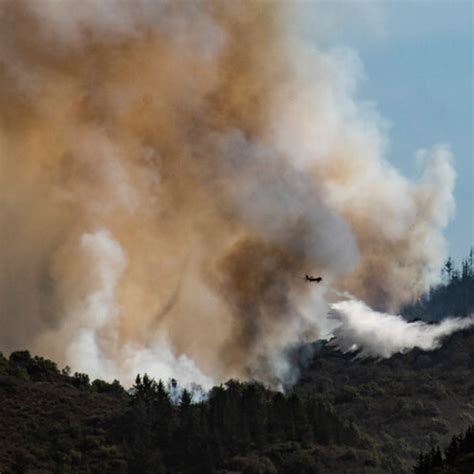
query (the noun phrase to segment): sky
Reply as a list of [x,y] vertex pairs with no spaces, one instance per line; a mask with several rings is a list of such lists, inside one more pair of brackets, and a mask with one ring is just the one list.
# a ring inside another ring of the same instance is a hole
[[454,155],[457,178],[455,192],[456,212],[445,233],[449,243],[449,252],[458,264],[468,253],[474,242],[474,163],[473,140],[473,14],[474,2],[470,0],[402,0],[394,1],[343,0],[298,2],[298,32],[307,40],[333,47],[348,47],[356,51],[364,67],[365,76],[360,85],[358,94],[361,99],[374,102],[377,110],[388,124],[389,145],[387,159],[407,176],[416,177],[419,170],[416,157],[417,150],[431,147],[437,143],[448,143]]

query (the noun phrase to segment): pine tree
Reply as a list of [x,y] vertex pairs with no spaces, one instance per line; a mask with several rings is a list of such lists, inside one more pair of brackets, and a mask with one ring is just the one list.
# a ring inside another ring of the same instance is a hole
[[437,446],[436,449],[434,449],[432,457],[432,467],[440,467],[443,465],[443,461],[441,452],[439,446]]
[[414,474],[425,474],[425,457],[423,453],[424,452],[420,452],[418,456],[416,465],[413,468],[413,470]]
[[443,269],[446,274],[448,278],[448,283],[451,279],[451,278],[454,266],[453,261],[451,257],[449,257],[444,266],[444,269]]
[[466,259],[462,261],[462,272],[461,276],[462,280],[468,280],[470,277],[470,270],[469,261]]
[[182,392],[180,399],[180,406],[182,413],[190,407],[192,402],[192,398],[191,394],[188,390],[184,389]]
[[459,444],[460,437],[454,435],[450,443],[446,449],[445,452],[446,464],[451,465],[454,463],[455,459],[459,452],[460,442]]
[[304,406],[299,397],[295,393],[290,397],[289,402],[291,407],[293,420],[295,425],[295,437],[297,441],[304,443],[311,443],[313,440],[313,431],[311,425],[308,420],[307,413]]

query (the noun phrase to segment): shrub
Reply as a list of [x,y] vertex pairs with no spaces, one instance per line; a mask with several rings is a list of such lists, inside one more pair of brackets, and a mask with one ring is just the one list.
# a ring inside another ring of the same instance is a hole
[[9,360],[11,369],[24,369],[27,373],[30,379],[35,382],[42,381],[52,382],[57,379],[60,373],[56,364],[52,361],[39,356],[31,357],[29,351],[16,351],[11,354]]
[[72,383],[75,387],[80,388],[85,388],[89,387],[90,382],[89,377],[87,374],[75,372],[72,378]]
[[98,393],[104,393],[114,395],[125,395],[126,393],[125,389],[121,385],[118,380],[114,380],[111,384],[102,380],[97,379],[92,382],[92,388]]
[[352,401],[358,398],[359,396],[358,392],[356,388],[350,385],[344,385],[341,391],[337,394],[336,394],[334,402],[337,404],[340,403],[347,403]]
[[421,416],[436,417],[440,415],[440,411],[438,407],[432,402],[428,401],[423,402],[421,401],[417,401],[412,409],[412,415],[417,416]]

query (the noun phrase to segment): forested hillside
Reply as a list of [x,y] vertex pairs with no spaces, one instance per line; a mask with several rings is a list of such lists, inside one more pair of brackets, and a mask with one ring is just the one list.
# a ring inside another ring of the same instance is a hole
[[300,381],[294,390],[298,393],[320,393],[331,403],[342,418],[355,421],[361,430],[370,436],[374,444],[375,462],[378,467],[375,472],[409,472],[420,451],[426,451],[437,445],[445,446],[454,434],[458,434],[474,422],[474,330],[472,329],[450,335],[439,349],[429,352],[415,349],[405,354],[399,354],[383,360],[357,359],[357,354],[342,354],[327,344],[317,344],[315,355],[309,367],[303,369]]
[[0,439],[0,472],[35,472],[160,473],[265,472],[311,473],[337,464],[340,457],[361,453],[362,459],[371,443],[354,424],[338,416],[330,402],[316,394],[301,396],[270,391],[258,383],[240,383],[233,381],[212,389],[205,401],[193,402],[189,391],[179,389],[175,380],[165,384],[145,376],[139,378],[128,393],[116,382],[111,384],[101,381],[89,382],[88,375],[61,373],[51,361],[31,356],[26,352],[15,352],[8,359],[1,358],[0,371]]
[[446,317],[455,316],[462,317],[474,313],[474,249],[471,249],[468,257],[462,260],[461,269],[457,268],[455,264],[451,258],[448,259],[442,271],[443,282],[432,288],[416,302],[406,306],[402,309],[402,313],[408,320],[421,319],[427,321],[438,321]]
[[191,393],[181,389],[176,381],[157,382],[145,375],[137,378],[133,387],[127,393],[118,382],[89,381],[87,375],[60,371],[53,362],[22,352],[12,353],[9,358],[0,357],[0,472],[5,473],[247,473],[396,473],[411,472],[421,451],[427,452],[437,445],[446,446],[453,435],[461,432],[474,422],[474,330],[452,335],[441,348],[428,354],[417,350],[379,362],[372,360],[354,360],[354,355],[345,355],[326,344],[318,344],[310,366],[303,370],[301,381],[292,391],[284,395],[268,389],[256,382],[242,383],[232,381],[212,389],[207,398],[193,401]]
[[421,452],[416,463],[413,470],[415,474],[449,474],[466,473],[471,474],[474,463],[474,425],[471,425],[466,431],[452,437],[451,441],[445,449],[443,453],[439,446],[430,448],[432,449],[425,453]]

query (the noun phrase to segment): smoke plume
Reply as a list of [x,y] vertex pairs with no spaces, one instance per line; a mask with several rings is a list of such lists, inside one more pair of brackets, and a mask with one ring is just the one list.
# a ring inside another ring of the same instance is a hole
[[[403,177],[386,161],[384,128],[373,107],[354,98],[361,67],[354,52],[305,46],[290,36],[284,21],[291,21],[290,7],[272,2],[97,0],[4,0],[0,5],[0,350],[7,351],[25,347],[93,376],[129,382],[138,371],[208,386],[229,377],[257,377],[276,384],[290,371],[284,348],[316,338],[328,308],[324,296],[328,286],[350,291],[378,310],[391,310],[417,296],[430,284],[446,254],[442,231],[453,209],[452,193],[454,178],[450,149],[442,144],[424,152],[425,170],[415,183]],[[323,286],[311,292],[298,277],[308,272],[324,276]]]

